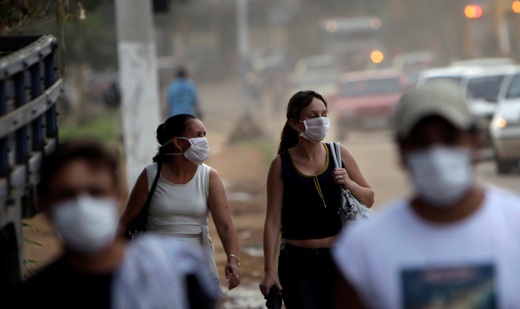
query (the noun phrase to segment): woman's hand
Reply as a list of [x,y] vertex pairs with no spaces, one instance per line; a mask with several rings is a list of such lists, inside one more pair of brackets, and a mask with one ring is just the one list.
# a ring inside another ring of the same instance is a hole
[[261,280],[259,284],[259,288],[260,288],[262,294],[266,297],[268,296],[269,290],[271,285],[275,285],[279,290],[280,291],[282,291],[282,287],[276,275],[272,272],[266,272]]
[[228,261],[227,265],[225,267],[225,273],[226,277],[228,280],[228,289],[231,290],[236,287],[241,283],[240,272],[238,265],[236,263]]
[[333,181],[338,184],[342,186],[345,190],[349,189],[352,181],[350,178],[348,173],[345,168],[335,168],[332,173]]

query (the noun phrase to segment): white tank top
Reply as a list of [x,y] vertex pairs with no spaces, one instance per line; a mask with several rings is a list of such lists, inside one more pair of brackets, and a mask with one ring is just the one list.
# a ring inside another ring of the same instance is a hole
[[[150,204],[149,209],[148,225],[149,231],[159,234],[168,235],[188,236],[195,234],[200,234],[200,227],[208,225],[208,205],[207,201],[209,192],[209,176],[211,168],[204,164],[198,166],[197,170],[193,178],[187,184],[176,184],[169,182],[161,177],[159,179]],[[150,190],[157,172],[157,163],[146,166],[148,181],[148,190]]]
[[[173,237],[182,241],[188,242],[202,247],[208,266],[213,277],[218,278],[218,274],[214,257],[214,248],[209,234],[208,225],[208,216],[209,212],[208,205],[210,166],[203,164],[198,166],[197,170],[193,178],[187,184],[175,184],[167,181],[161,177],[159,179],[149,206],[148,221],[148,231],[153,234],[165,235]],[[146,167],[148,182],[148,190],[149,192],[157,173],[157,164],[153,163]]]

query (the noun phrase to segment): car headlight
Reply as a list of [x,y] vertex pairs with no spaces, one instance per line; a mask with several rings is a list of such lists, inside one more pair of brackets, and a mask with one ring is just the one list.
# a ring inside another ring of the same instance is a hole
[[491,136],[495,137],[499,138],[497,137],[501,134],[501,130],[505,128],[507,125],[507,120],[502,117],[495,117],[492,121],[489,128]]
[[506,119],[502,118],[498,118],[495,122],[495,127],[499,129],[502,129],[506,127],[507,126],[507,122]]

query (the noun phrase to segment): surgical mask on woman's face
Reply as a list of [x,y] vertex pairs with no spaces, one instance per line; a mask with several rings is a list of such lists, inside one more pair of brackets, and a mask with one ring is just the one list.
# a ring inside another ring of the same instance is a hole
[[316,118],[299,121],[303,122],[306,129],[306,131],[300,133],[300,136],[314,143],[318,143],[324,140],[330,128],[330,121],[328,117],[320,117]]
[[411,152],[405,155],[405,161],[410,171],[411,180],[417,192],[422,199],[432,205],[441,208],[446,208],[451,206],[462,198],[471,186],[473,181],[472,158],[472,151],[467,148],[460,148],[440,146],[433,146],[427,149]]
[[94,253],[106,247],[114,239],[118,224],[118,208],[116,200],[111,198],[95,198],[88,195],[83,195],[78,197],[58,204],[52,207],[51,213],[56,231],[68,247],[76,251],[84,253]]
[[207,139],[203,137],[192,138],[178,137],[190,141],[191,147],[187,149],[184,153],[185,158],[194,163],[200,165],[206,160],[207,160],[210,154],[210,151]]

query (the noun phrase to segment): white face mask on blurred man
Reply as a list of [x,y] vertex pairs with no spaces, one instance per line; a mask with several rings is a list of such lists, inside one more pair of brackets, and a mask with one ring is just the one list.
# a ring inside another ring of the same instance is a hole
[[410,171],[411,180],[419,196],[430,205],[441,208],[449,207],[461,199],[471,186],[473,182],[472,160],[473,156],[471,150],[466,148],[449,147],[435,145],[428,148],[410,152],[405,155],[405,161]]
[[88,195],[81,195],[81,196],[59,203],[52,208],[52,215],[55,227],[59,235],[67,246],[73,250],[84,253],[94,253],[104,248],[114,239],[118,223],[117,201],[112,198],[95,198]]

